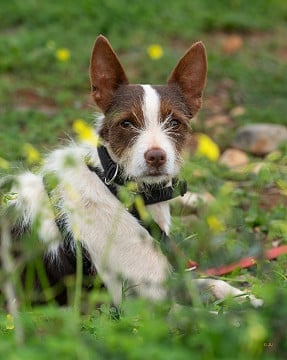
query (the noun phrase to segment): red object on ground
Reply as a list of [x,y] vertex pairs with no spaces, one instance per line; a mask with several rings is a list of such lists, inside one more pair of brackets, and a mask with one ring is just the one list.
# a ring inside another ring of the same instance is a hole
[[[218,276],[230,273],[231,272],[238,268],[247,268],[252,266],[256,264],[256,258],[254,257],[246,257],[234,263],[227,265],[223,265],[219,267],[207,269],[202,272],[205,275],[214,276]],[[265,252],[265,259],[270,260],[274,259],[281,255],[286,254],[287,254],[287,245],[283,245],[278,247],[270,249]],[[199,270],[199,264],[191,260],[189,260],[187,266],[187,270]]]

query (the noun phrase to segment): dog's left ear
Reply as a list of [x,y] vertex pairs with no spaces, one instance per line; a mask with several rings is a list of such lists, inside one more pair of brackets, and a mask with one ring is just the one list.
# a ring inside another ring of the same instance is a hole
[[206,82],[207,68],[207,61],[205,47],[202,42],[197,42],[187,51],[185,55],[181,58],[168,79],[168,84],[173,85],[178,85],[185,99],[190,111],[192,116],[195,115],[201,106],[201,101],[202,93],[205,87]]
[[128,84],[128,80],[124,71],[119,61],[108,40],[104,36],[100,35],[97,38],[92,51],[90,66],[90,77],[93,97],[96,103],[103,112],[105,113],[110,103],[115,90],[121,85]]

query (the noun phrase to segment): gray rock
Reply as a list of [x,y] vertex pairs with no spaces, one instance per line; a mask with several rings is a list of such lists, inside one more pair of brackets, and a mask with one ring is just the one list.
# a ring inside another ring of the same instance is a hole
[[239,128],[235,136],[233,143],[233,147],[246,151],[253,154],[260,155],[265,155],[278,148],[279,144],[284,141],[287,141],[287,129],[285,126],[272,124],[251,124]]

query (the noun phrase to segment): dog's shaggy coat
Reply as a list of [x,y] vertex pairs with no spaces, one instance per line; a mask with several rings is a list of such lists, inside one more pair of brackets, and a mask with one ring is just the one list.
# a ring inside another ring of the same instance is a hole
[[[27,172],[17,177],[12,191],[17,194],[17,198],[9,202],[21,216],[20,226],[24,229],[38,222],[37,234],[41,242],[45,243],[47,249],[44,256],[46,270],[52,286],[67,275],[75,272],[75,245],[78,240],[81,244],[84,255],[88,260],[88,268],[84,270],[92,275],[98,273],[116,305],[122,301],[122,290],[123,282],[127,283],[132,293],[154,300],[164,299],[167,295],[166,281],[172,270],[168,261],[154,241],[148,230],[144,228],[136,217],[127,210],[110,189],[109,185],[118,187],[116,178],[120,170],[121,184],[131,180],[136,183],[139,190],[146,194],[155,184],[160,190],[170,186],[180,170],[181,157],[190,118],[194,116],[200,108],[202,92],[205,86],[207,66],[205,48],[201,42],[195,43],[180,60],[168,79],[167,85],[158,86],[144,85],[130,85],[123,69],[109,43],[103,36],[98,36],[93,49],[90,67],[90,75],[93,99],[104,114],[97,119],[97,132],[111,160],[116,166],[112,174],[106,174],[96,146],[87,143],[71,145],[53,152],[46,158],[40,173],[36,174]],[[145,206],[162,231],[168,235],[170,226],[170,214],[168,200]],[[211,280],[199,280],[197,284],[211,287],[217,297],[233,294],[238,295],[238,291],[225,283]]]

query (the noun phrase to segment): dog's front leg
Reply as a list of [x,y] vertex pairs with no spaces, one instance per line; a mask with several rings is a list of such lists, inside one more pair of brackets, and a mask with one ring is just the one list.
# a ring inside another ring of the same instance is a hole
[[170,271],[168,262],[165,257],[156,246],[154,241],[147,231],[139,225],[138,221],[129,213],[123,208],[116,198],[108,195],[103,202],[87,205],[80,201],[76,204],[75,211],[69,211],[69,222],[72,229],[75,223],[79,239],[87,250],[99,274],[112,296],[114,303],[117,304],[122,301],[123,289],[123,284],[126,284],[125,294],[129,295],[132,293],[155,300],[165,298],[166,294],[165,283]]
[[255,307],[259,307],[263,305],[263,299],[257,299],[254,295],[250,294],[246,294],[246,293],[230,285],[226,282],[222,280],[213,279],[209,278],[203,279],[197,279],[191,280],[196,284],[200,292],[204,297],[204,293],[211,293],[215,298],[219,300],[224,299],[230,297],[234,297],[238,301],[249,299],[251,304]]

